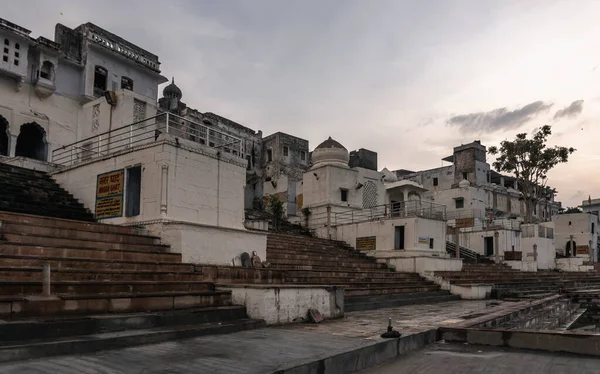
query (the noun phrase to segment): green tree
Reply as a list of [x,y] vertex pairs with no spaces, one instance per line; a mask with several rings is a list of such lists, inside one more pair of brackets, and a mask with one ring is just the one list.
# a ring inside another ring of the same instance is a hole
[[551,126],[545,125],[528,138],[526,133],[517,134],[515,139],[511,141],[507,140],[501,142],[499,147],[489,147],[489,153],[498,156],[493,165],[498,171],[512,173],[517,178],[525,203],[525,223],[533,222],[533,206],[546,198],[555,191],[547,187],[548,172],[558,164],[567,162],[569,157],[576,149],[570,147],[556,146],[548,147],[546,143],[551,133]]
[[583,212],[580,208],[576,207],[567,207],[567,209],[563,209],[560,213],[561,214],[580,213],[584,213]]
[[282,202],[277,195],[269,195],[267,200],[269,208],[273,217],[273,223],[275,231],[279,231],[283,219],[284,211],[284,206]]

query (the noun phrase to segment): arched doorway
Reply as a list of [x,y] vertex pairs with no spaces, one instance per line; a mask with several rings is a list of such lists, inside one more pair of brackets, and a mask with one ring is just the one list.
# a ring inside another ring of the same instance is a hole
[[8,122],[4,117],[0,115],[0,156],[8,156],[9,154],[9,143],[8,126]]
[[47,161],[47,155],[46,134],[43,128],[35,122],[22,125],[17,139],[15,156],[27,157],[43,161]]

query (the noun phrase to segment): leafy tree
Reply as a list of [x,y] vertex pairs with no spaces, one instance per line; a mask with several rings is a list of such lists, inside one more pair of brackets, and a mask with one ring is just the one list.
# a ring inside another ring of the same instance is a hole
[[283,218],[284,210],[284,206],[282,202],[277,195],[268,195],[268,206],[270,209],[273,216],[273,222],[275,231],[279,231]]
[[567,208],[565,211],[564,209],[559,213],[562,214],[579,213],[583,213],[583,212],[580,208],[576,207],[567,207]]
[[536,131],[529,140],[526,133],[517,134],[515,139],[511,141],[507,140],[501,142],[499,148],[494,146],[489,148],[489,153],[498,156],[493,165],[499,172],[506,172],[514,174],[518,181],[525,203],[525,223],[533,222],[533,207],[555,191],[546,186],[548,172],[558,164],[567,162],[569,157],[576,149],[569,147],[557,146],[547,147],[547,138],[551,135],[551,126],[545,125]]

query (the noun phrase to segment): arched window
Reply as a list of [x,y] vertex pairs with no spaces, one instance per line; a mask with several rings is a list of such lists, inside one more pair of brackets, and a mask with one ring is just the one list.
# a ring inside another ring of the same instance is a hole
[[9,147],[8,140],[9,142],[8,127],[8,122],[4,117],[0,115],[0,156],[8,156]]
[[47,160],[46,134],[43,128],[35,122],[22,125],[17,140],[15,156],[19,156],[31,158],[43,161]]
[[44,61],[41,68],[40,69],[40,77],[51,81],[54,81],[54,65],[49,61]]

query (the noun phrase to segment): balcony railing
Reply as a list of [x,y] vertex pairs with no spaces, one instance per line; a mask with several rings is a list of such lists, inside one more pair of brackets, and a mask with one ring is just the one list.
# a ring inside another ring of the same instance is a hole
[[405,201],[403,202],[397,202],[390,204],[376,206],[359,210],[351,210],[342,212],[338,212],[333,215],[332,225],[340,225],[380,219],[419,217],[440,220],[445,220],[446,212],[446,206],[429,202],[415,201]]
[[241,158],[245,158],[241,140],[236,137],[208,126],[197,123],[170,113],[163,113],[156,116],[125,126],[55,149],[52,155],[53,163],[67,167],[94,160],[129,150],[136,147],[152,144],[165,138],[165,134],[197,144],[219,149],[226,153],[232,154]]

